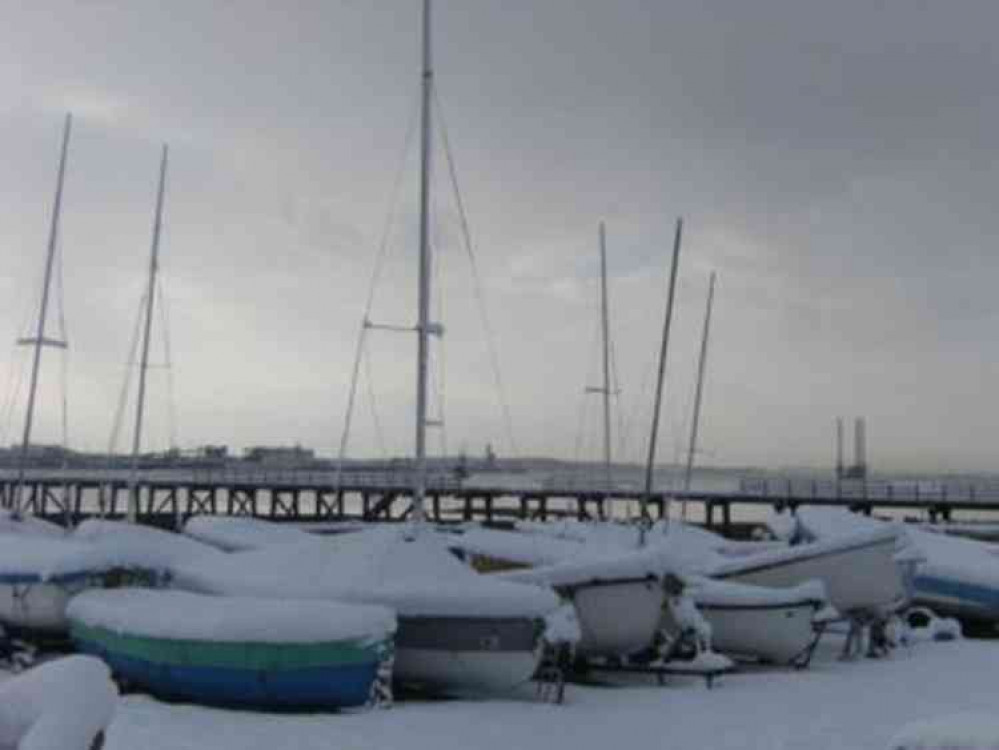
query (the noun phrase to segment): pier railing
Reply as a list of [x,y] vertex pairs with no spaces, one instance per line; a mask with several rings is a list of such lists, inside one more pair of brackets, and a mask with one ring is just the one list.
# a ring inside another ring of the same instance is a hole
[[740,480],[738,494],[749,497],[802,504],[838,500],[846,504],[855,503],[884,506],[897,505],[928,505],[999,506],[999,481],[918,480],[892,481],[824,480],[784,478],[754,478]]

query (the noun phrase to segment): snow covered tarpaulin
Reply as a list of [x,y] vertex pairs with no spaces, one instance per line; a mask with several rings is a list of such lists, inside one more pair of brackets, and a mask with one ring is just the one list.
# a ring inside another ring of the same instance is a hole
[[198,560],[177,567],[176,582],[179,587],[206,593],[306,599],[332,599],[349,602],[383,604],[403,615],[429,615],[474,614],[488,616],[528,615],[542,617],[558,607],[558,598],[549,590],[502,581],[480,575],[457,559],[447,548],[444,536],[426,527],[414,532],[398,527],[374,529],[330,539],[315,539],[302,544],[279,545],[230,555],[222,559]]
[[396,628],[395,614],[386,608],[324,601],[269,600],[240,597],[216,597],[176,591],[134,589],[86,592],[70,602],[68,612],[73,640],[81,651],[102,657],[120,677],[161,697],[211,705],[271,709],[332,709],[369,704],[380,694],[375,682],[391,678],[392,638]]
[[83,522],[73,531],[72,538],[99,547],[118,566],[125,568],[136,568],[155,571],[169,571],[176,563],[204,556],[218,556],[222,554],[217,548],[183,535],[147,526],[115,521],[91,519]]
[[187,521],[184,527],[184,534],[228,552],[248,551],[278,545],[320,541],[316,536],[299,528],[286,524],[281,524],[253,518],[195,516]]

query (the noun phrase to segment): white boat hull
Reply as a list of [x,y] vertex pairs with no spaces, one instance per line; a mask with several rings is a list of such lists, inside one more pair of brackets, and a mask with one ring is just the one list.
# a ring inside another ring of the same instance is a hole
[[603,581],[577,587],[566,593],[575,608],[580,627],[581,638],[577,647],[578,653],[585,656],[624,656],[636,653],[650,646],[660,625],[661,613],[665,598],[662,587],[658,580],[632,580]]
[[18,630],[36,632],[49,635],[68,635],[69,625],[66,616],[66,607],[70,599],[85,587],[81,585],[70,585],[50,583],[11,584],[4,583],[0,585],[0,623],[9,630]]
[[817,607],[814,603],[801,602],[784,605],[750,605],[698,604],[698,610],[711,626],[713,650],[734,656],[755,658],[769,663],[784,664],[794,663],[805,655],[815,639],[813,620]]
[[896,535],[880,535],[857,542],[844,539],[842,544],[803,545],[788,551],[788,555],[767,562],[742,561],[728,564],[716,577],[722,580],[782,588],[792,587],[815,578],[822,581],[831,604],[843,615],[876,614],[900,605],[907,600],[908,593],[901,567],[895,560],[897,540]]

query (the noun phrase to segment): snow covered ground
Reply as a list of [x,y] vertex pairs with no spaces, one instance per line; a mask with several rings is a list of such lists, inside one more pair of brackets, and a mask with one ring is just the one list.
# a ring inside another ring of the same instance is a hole
[[359,750],[448,750],[455,747],[482,750],[582,750],[613,747],[683,747],[710,750],[887,750],[891,739],[912,722],[957,714],[993,716],[999,671],[999,641],[961,641],[919,644],[898,650],[886,660],[836,661],[837,642],[829,640],[806,671],[756,670],[726,676],[713,691],[694,679],[672,677],[664,688],[635,677],[611,686],[569,686],[565,706],[534,703],[532,690],[507,700],[398,703],[388,710],[332,715],[260,715],[163,704],[141,696],[123,697],[107,737],[106,750],[271,750],[275,748]]

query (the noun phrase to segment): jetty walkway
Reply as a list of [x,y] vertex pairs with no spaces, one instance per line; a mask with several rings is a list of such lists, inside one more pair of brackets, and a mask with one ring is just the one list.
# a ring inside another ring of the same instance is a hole
[[[246,516],[293,522],[400,521],[411,513],[413,476],[409,469],[361,471],[236,468],[163,468],[140,470],[135,476],[139,521],[171,528],[198,514]],[[981,519],[999,510],[999,482],[919,481],[826,481],[790,478],[733,478],[728,489],[681,491],[658,487],[648,501],[652,517],[663,517],[669,502],[686,502],[708,526],[730,526],[733,522],[733,508],[760,507],[779,509],[810,505],[842,507],[870,514],[887,510],[923,513],[932,520],[951,520],[954,513],[966,511]],[[598,479],[584,476],[552,477],[541,480],[511,478],[504,474],[477,474],[467,479],[451,471],[428,472],[427,511],[430,518],[439,522],[480,520],[624,517],[637,515],[643,495],[639,488],[623,484],[609,487]],[[92,516],[123,518],[131,491],[132,473],[127,469],[29,469],[25,473],[21,493],[21,509],[39,516],[76,522]],[[16,494],[17,470],[0,468],[0,506],[11,508]]]

